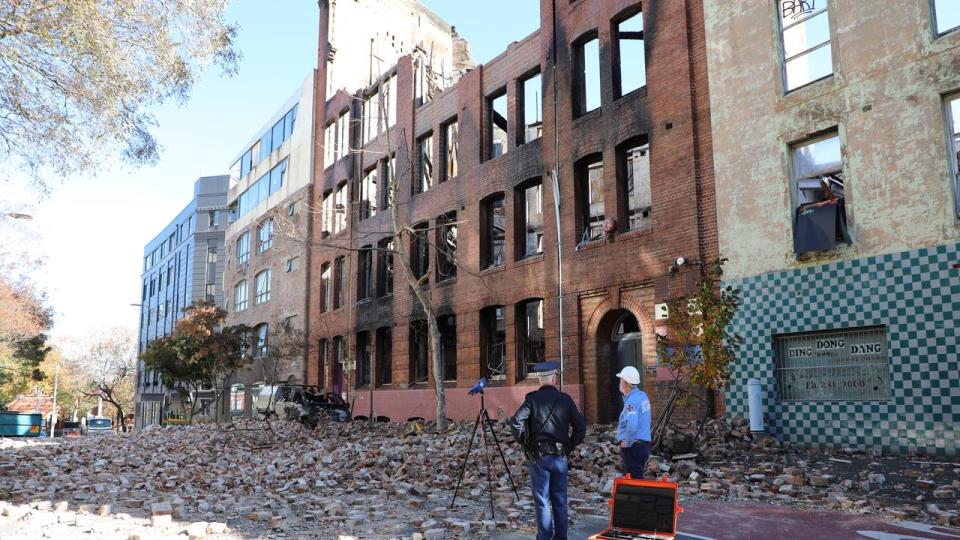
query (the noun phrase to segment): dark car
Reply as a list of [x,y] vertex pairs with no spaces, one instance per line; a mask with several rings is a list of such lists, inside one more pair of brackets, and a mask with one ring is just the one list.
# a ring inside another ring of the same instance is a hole
[[61,433],[63,437],[68,438],[80,437],[82,434],[82,427],[80,422],[63,422],[62,424]]
[[321,420],[328,420],[336,422],[348,422],[351,417],[348,404],[338,395],[333,393],[325,393],[316,386],[288,384],[283,384],[273,387],[266,387],[261,390],[256,406],[259,413],[265,416],[280,416],[289,420],[298,421],[309,427],[314,428]]

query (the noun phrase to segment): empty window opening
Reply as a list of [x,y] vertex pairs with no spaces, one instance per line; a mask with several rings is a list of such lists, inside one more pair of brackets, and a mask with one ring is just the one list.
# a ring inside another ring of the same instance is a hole
[[357,360],[356,367],[357,371],[356,378],[356,387],[361,388],[370,386],[372,365],[371,359],[371,345],[370,334],[367,330],[356,333],[356,348]]
[[488,158],[492,159],[508,152],[508,110],[506,89],[504,89],[487,98],[488,111],[487,134],[489,142]]
[[429,337],[427,321],[423,320],[411,321],[409,330],[410,368],[409,379],[411,383],[423,383],[427,382],[428,374],[428,351]]
[[581,243],[597,240],[603,238],[605,215],[604,200],[603,164],[599,155],[591,158],[586,158],[579,163],[576,169],[577,177],[577,201],[579,208],[581,232]]
[[521,81],[520,88],[522,103],[520,125],[524,127],[521,136],[521,144],[529,142],[542,137],[542,78],[539,72]]
[[418,165],[418,181],[415,185],[416,190],[415,193],[421,193],[427,191],[433,187],[433,150],[432,133],[419,138],[417,143]]
[[458,124],[455,120],[450,122],[442,127],[442,153],[444,164],[444,173],[441,182],[455,178],[458,174],[459,139],[458,132]]
[[482,269],[504,265],[505,230],[506,231],[505,203],[504,194],[497,194],[481,202],[481,251],[480,264]]
[[377,209],[377,178],[378,174],[377,167],[373,167],[365,173],[360,186],[360,198],[359,219],[362,220],[375,216]]
[[376,369],[377,373],[376,386],[389,386],[392,382],[392,329],[389,327],[384,327],[376,330]]
[[358,301],[371,298],[372,272],[372,247],[368,245],[361,248],[358,253],[358,266],[357,297]]
[[540,181],[525,184],[517,190],[517,217],[518,233],[517,237],[521,242],[519,253],[519,259],[540,254],[543,248],[543,220],[542,197],[542,185]]
[[481,310],[480,317],[481,366],[483,370],[483,376],[490,380],[502,380],[506,378],[506,351],[505,310],[504,306],[491,306]]
[[938,36],[958,29],[960,26],[960,3],[955,0],[934,0],[934,7],[935,31]]
[[649,152],[649,144],[645,143],[644,137],[639,140],[627,142],[620,149],[618,153],[618,176],[623,207],[626,211],[625,230],[637,230],[649,228],[651,224],[652,197],[650,179]]
[[575,70],[574,76],[575,104],[574,112],[577,117],[600,107],[600,73],[599,40],[595,32],[591,36],[585,38],[575,45],[573,54]]
[[960,95],[955,95],[947,98],[946,103],[947,123],[949,132],[951,167],[954,183],[956,212],[960,215]]
[[844,196],[844,176],[842,168],[841,141],[837,132],[821,136],[793,145],[794,183],[796,187],[795,195],[797,203],[794,233],[794,246],[796,254],[834,249],[837,241],[851,243],[847,229]]
[[332,211],[333,219],[333,234],[336,234],[346,229],[347,221],[348,199],[348,187],[346,182],[342,182],[338,187],[335,193],[334,198]]
[[428,234],[429,224],[425,222],[413,226],[414,233],[411,237],[410,256],[410,261],[411,269],[416,279],[426,281],[425,277],[428,273],[429,269],[429,239]]
[[441,364],[443,371],[442,376],[443,381],[453,381],[457,380],[457,348],[456,317],[453,315],[438,316],[437,322],[441,339]]
[[345,299],[346,270],[345,265],[345,257],[342,256],[335,259],[334,265],[333,276],[334,281],[333,288],[333,309],[338,309],[344,305]]
[[616,38],[615,79],[615,97],[620,97],[645,86],[646,78],[643,21],[643,12],[638,12],[616,24]]
[[545,349],[543,310],[543,299],[531,299],[517,305],[516,322],[517,348],[517,379],[525,379],[529,374],[532,366],[543,361]]
[[457,244],[457,216],[456,212],[451,212],[437,218],[436,239],[436,247],[437,281],[440,282],[455,278],[457,274],[456,258]]
[[325,263],[321,265],[320,276],[320,313],[327,312],[330,308],[331,302],[331,267],[329,263]]
[[377,287],[378,297],[386,296],[393,293],[394,267],[394,246],[392,237],[378,241],[378,266],[377,270],[378,282]]

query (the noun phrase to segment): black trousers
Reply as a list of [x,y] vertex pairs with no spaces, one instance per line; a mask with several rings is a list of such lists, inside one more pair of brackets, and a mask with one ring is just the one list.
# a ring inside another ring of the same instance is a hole
[[620,451],[623,464],[623,471],[625,475],[628,474],[634,479],[643,479],[645,467],[650,454],[649,442],[645,441],[636,441],[631,447],[620,447]]

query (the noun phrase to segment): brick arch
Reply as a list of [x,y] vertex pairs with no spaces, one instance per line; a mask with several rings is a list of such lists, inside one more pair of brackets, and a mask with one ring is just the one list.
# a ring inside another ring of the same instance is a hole
[[585,334],[587,340],[591,340],[597,337],[597,333],[600,323],[607,314],[613,311],[622,310],[628,311],[635,316],[642,332],[654,330],[654,322],[649,313],[649,309],[646,309],[638,299],[628,296],[619,295],[618,300],[608,296],[592,313],[587,326]]

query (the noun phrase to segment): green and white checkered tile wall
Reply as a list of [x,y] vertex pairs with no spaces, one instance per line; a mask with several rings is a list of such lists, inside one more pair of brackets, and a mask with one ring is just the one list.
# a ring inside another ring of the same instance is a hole
[[[731,384],[726,394],[727,416],[748,416],[747,380],[757,378],[762,384],[766,427],[775,437],[809,446],[872,449],[888,453],[916,453],[944,456],[960,456],[960,270],[954,266],[960,261],[960,243],[742,278],[726,283],[740,289],[742,302],[732,329],[745,339],[732,370]],[[774,335],[885,325],[890,368],[891,399],[879,401],[779,401],[775,382]]]

